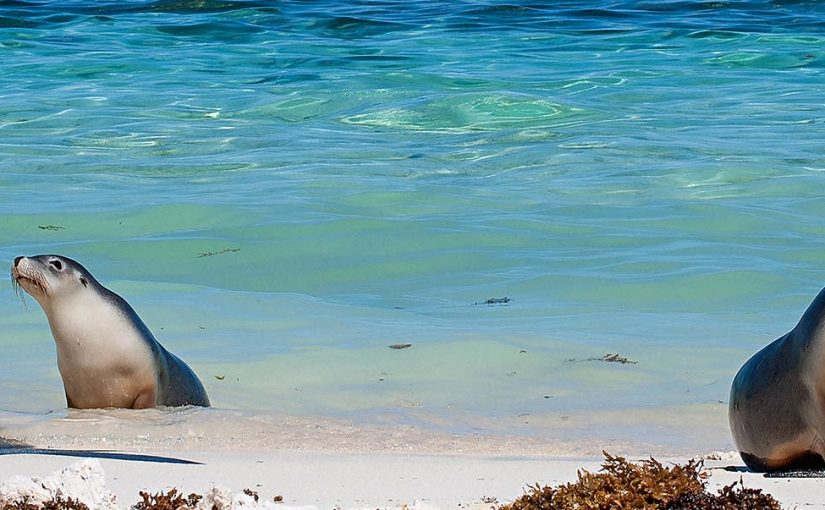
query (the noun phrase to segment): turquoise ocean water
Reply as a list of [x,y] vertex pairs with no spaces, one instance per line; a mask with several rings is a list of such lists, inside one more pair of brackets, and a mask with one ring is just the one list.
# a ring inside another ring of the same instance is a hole
[[[825,281],[825,5],[806,1],[669,1],[459,2],[63,1],[0,1],[0,260],[9,265],[17,254],[61,253],[78,260],[134,306],[163,344],[189,362],[202,378],[216,407],[196,420],[267,417],[274,425],[284,416],[464,435],[649,442],[705,449],[731,448],[726,423],[727,392],[734,372],[751,353],[791,328]],[[20,302],[7,279],[0,283],[0,435],[36,441],[31,422],[55,431],[68,419],[48,324],[35,301]],[[599,362],[605,354],[619,354],[636,364]]]

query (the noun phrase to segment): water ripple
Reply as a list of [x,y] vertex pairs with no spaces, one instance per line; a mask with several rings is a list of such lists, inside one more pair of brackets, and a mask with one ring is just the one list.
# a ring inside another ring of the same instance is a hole
[[[0,3],[0,261],[25,253],[60,252],[77,257],[138,305],[147,320],[196,366],[236,375],[209,384],[222,401],[249,409],[411,416],[408,401],[432,416],[488,416],[502,410],[512,416],[639,405],[709,406],[725,399],[730,375],[746,355],[788,329],[823,283],[825,105],[825,2],[759,0],[721,1],[572,0],[554,3],[495,1],[370,2],[223,0],[8,0]],[[6,334],[4,375],[15,391],[0,392],[0,406],[31,401],[35,407],[63,405],[47,326],[36,310],[21,311],[8,287],[0,327]],[[598,358],[609,351],[640,360],[633,368],[561,363],[566,357]],[[507,306],[481,307],[472,304],[507,296]],[[389,352],[388,343],[413,343],[409,352]],[[302,380],[303,399],[289,382]],[[482,384],[491,399],[477,399]]]

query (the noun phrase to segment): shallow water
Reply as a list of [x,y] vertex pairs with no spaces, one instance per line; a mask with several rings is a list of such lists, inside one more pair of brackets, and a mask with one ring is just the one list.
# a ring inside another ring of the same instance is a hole
[[[724,416],[730,379],[753,351],[791,328],[825,280],[822,263],[825,205],[822,201],[825,7],[815,2],[564,2],[551,7],[519,2],[292,2],[186,1],[92,2],[3,2],[0,14],[0,261],[23,254],[60,253],[77,259],[134,306],[161,341],[199,372],[216,406],[228,412],[349,420],[359,425],[413,426],[440,433],[555,437],[557,424],[572,419],[586,437],[672,443],[674,437],[692,436],[700,448],[729,448]],[[21,306],[7,279],[0,294],[0,343],[3,353],[0,410],[33,417],[65,407],[48,326],[35,301]],[[637,363],[617,364],[597,360],[613,352]],[[694,425],[708,418],[719,425],[711,435]],[[486,305],[485,300],[505,297],[508,304]]]

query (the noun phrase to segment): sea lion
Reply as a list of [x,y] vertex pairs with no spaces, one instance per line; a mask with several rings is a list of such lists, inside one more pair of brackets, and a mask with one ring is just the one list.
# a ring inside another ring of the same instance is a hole
[[743,461],[752,471],[771,471],[797,469],[825,468],[825,360],[825,288],[817,296],[794,328],[753,355],[740,369],[733,380],[729,401],[729,418],[732,434]]
[[189,366],[162,346],[129,304],[118,295],[103,286],[79,263],[66,257],[55,255],[42,255],[31,257],[16,257],[10,271],[14,285],[21,287],[39,303],[46,315],[56,344],[58,367],[64,386],[68,408],[147,408],[157,406],[210,406],[209,400],[201,382]]

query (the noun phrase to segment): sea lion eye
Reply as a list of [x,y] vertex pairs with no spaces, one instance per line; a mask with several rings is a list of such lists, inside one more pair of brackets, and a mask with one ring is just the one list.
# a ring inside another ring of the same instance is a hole
[[80,277],[80,281],[84,287],[88,287],[88,282],[86,278],[82,276]]
[[63,265],[61,261],[57,259],[54,259],[49,261],[50,266],[59,271],[62,271],[63,267]]

